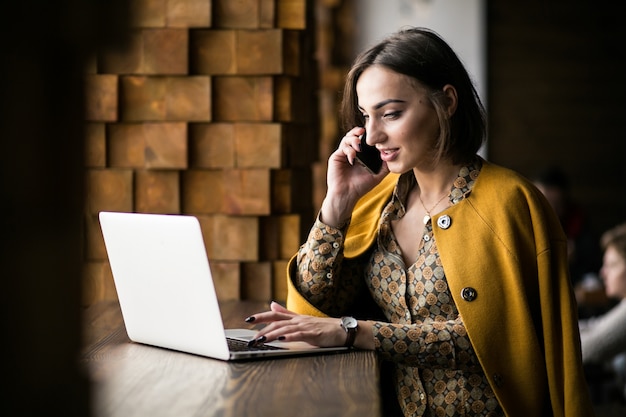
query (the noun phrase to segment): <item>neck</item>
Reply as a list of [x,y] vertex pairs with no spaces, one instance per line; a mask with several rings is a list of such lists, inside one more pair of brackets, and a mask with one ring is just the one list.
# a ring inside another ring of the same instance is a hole
[[430,203],[433,204],[444,195],[448,194],[454,181],[457,177],[460,169],[460,166],[442,163],[430,171],[418,170],[416,167],[413,171],[418,185],[419,194],[422,200],[426,204]]

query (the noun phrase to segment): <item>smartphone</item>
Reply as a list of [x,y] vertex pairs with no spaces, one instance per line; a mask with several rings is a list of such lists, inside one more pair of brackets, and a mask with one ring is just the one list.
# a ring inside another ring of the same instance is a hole
[[380,157],[380,153],[375,146],[371,146],[366,143],[366,133],[364,132],[362,136],[360,141],[361,151],[357,153],[357,160],[367,169],[373,174],[379,173],[382,166],[382,160]]

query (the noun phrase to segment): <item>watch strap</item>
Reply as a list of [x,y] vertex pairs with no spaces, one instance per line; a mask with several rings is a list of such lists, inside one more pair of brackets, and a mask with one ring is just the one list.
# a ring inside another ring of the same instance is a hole
[[354,344],[356,336],[357,330],[356,328],[350,328],[345,330],[347,330],[347,336],[346,341],[344,346],[347,347],[352,347]]

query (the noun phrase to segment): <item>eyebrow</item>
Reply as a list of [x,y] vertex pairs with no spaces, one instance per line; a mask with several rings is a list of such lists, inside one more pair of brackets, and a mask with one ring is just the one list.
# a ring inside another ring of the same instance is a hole
[[[395,99],[388,99],[380,102],[375,105],[374,104],[374,109],[377,110],[383,107],[388,104],[393,103],[403,103],[407,102],[405,100]],[[357,107],[361,110],[363,110],[364,109],[360,106]]]

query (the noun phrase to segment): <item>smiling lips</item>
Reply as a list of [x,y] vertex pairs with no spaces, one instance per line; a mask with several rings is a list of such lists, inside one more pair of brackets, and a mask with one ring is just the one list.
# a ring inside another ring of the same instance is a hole
[[386,162],[392,161],[396,156],[398,152],[398,151],[397,147],[396,149],[379,149],[381,157],[382,160]]

